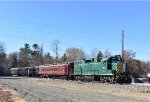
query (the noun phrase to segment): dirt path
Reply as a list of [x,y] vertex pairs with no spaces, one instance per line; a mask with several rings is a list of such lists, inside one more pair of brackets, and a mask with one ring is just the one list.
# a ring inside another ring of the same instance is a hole
[[[103,101],[108,102],[150,102],[150,93],[144,93],[139,91],[139,92],[133,89],[134,86],[130,85],[122,85],[104,84],[84,83],[72,81],[58,80],[53,80],[34,78],[27,78],[9,77],[0,77],[0,83],[1,85],[6,86],[14,90],[20,94],[22,95],[20,96],[26,100],[26,102],[105,102]],[[130,88],[130,89],[128,88],[129,86]]]

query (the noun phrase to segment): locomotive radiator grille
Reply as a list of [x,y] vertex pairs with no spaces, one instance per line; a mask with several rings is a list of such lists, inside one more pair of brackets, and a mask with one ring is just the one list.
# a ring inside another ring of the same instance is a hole
[[122,77],[123,69],[123,64],[117,64],[116,67],[116,78],[119,79]]

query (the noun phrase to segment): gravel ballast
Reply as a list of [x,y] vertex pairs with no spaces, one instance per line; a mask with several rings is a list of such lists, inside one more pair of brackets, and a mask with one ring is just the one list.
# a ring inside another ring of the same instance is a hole
[[26,100],[26,102],[105,102],[150,102],[150,92],[149,94],[150,89],[149,86],[144,86],[132,85],[126,85],[114,84],[91,82],[71,81],[57,79],[56,80],[50,79],[30,78],[24,77],[0,77],[0,85],[7,87],[17,92],[20,96]]

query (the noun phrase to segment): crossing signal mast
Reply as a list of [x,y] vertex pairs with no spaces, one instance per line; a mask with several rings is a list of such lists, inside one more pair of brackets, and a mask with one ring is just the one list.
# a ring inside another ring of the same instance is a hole
[[124,29],[122,32],[122,62],[125,63],[125,59],[124,50]]

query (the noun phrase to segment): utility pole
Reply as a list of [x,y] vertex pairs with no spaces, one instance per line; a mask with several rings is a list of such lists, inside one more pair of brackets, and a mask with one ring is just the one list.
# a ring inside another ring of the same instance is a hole
[[124,52],[124,29],[122,32],[122,62],[125,63],[125,59]]

